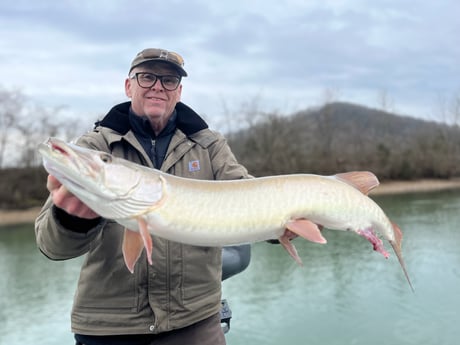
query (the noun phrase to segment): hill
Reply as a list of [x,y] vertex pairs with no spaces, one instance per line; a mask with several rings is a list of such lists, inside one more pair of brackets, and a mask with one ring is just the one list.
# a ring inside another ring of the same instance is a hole
[[229,141],[237,157],[256,176],[298,172],[325,174],[332,174],[340,171],[361,170],[371,170],[382,179],[447,178],[460,175],[460,128],[398,115],[349,103],[330,103],[318,109],[310,109],[286,117],[275,114],[267,114],[264,120],[244,130],[230,136]]

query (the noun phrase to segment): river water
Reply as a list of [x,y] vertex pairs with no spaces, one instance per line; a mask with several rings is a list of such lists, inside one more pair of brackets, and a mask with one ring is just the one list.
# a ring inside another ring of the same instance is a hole
[[[460,262],[460,191],[374,197],[388,215],[404,232],[403,251],[408,271],[416,292],[411,291],[394,255],[387,260],[373,250],[366,240],[351,233],[323,230],[328,241],[324,246],[298,239],[294,242],[304,263],[303,267],[297,266],[280,246],[260,243],[254,245],[251,264],[246,271],[224,282],[223,297],[228,300],[233,313],[230,331],[227,336],[228,345],[259,344],[282,344],[297,345],[311,344],[344,345],[415,344],[458,345],[460,340]],[[36,345],[73,344],[73,338],[70,332],[70,310],[81,259],[59,262],[50,261],[39,253],[35,245],[32,224],[0,229],[0,345],[32,344]]]

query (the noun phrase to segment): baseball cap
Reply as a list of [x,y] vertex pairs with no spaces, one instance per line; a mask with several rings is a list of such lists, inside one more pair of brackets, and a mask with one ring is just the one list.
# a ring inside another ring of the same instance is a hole
[[163,49],[155,48],[147,48],[138,53],[135,57],[131,64],[129,72],[135,67],[145,62],[152,61],[161,61],[166,62],[172,65],[178,71],[181,76],[187,76],[187,72],[183,69],[184,63],[184,59],[178,54],[174,52]]

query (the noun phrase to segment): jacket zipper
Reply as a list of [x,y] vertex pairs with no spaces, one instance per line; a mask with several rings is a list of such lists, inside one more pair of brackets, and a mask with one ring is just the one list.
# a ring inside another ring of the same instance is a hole
[[152,162],[154,167],[158,169],[157,165],[156,148],[156,141],[157,140],[153,139],[151,141],[152,146],[151,149],[151,156]]

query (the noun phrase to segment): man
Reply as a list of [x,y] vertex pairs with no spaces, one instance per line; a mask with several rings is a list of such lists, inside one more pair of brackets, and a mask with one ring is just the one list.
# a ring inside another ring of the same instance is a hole
[[[123,233],[121,226],[111,220],[102,218],[66,190],[52,175],[46,183],[51,194],[37,218],[35,228],[37,243],[44,255],[54,260],[63,260],[87,254],[82,267],[72,310],[72,329],[78,344],[94,345],[105,344],[226,344],[221,328],[219,312],[221,304],[221,248],[198,247],[168,241],[154,236],[153,265],[148,265],[145,252],[140,258],[132,275],[124,265],[121,248]],[[79,145],[111,153],[117,156],[179,176],[198,179],[221,180],[249,178],[247,170],[237,162],[224,138],[209,129],[207,125],[191,108],[180,102],[182,88],[181,78],[187,76],[182,57],[176,53],[161,49],[149,48],[138,53],[132,62],[125,84],[125,93],[132,101],[115,105],[102,120],[96,123],[95,129],[78,140]],[[242,247],[246,259],[237,270],[243,270],[249,262],[248,247]]]

